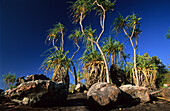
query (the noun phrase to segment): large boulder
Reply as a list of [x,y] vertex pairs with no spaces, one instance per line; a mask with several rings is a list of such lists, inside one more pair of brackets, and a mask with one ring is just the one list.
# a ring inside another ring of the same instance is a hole
[[5,97],[10,98],[11,100],[20,104],[32,106],[47,106],[61,104],[66,100],[67,96],[67,86],[63,83],[51,82],[53,81],[47,80],[38,80],[34,81],[31,81],[25,82],[19,85],[18,87],[5,91]]
[[[119,87],[122,91],[126,93],[125,95],[126,97],[126,101],[131,101],[133,98],[134,100],[139,99],[139,102],[146,102],[150,101],[150,99],[149,95],[147,91],[147,88],[146,87],[136,86],[128,85],[124,85],[120,87]],[[127,94],[130,95],[130,98],[127,98]],[[130,99],[131,99],[131,100],[127,100]]]
[[100,106],[106,106],[110,104],[114,105],[113,106],[117,104],[119,101],[121,96],[121,92],[119,88],[110,84],[109,84],[105,82],[98,82],[100,83],[95,83],[95,84],[91,86],[87,94],[87,98],[90,100],[97,102]]

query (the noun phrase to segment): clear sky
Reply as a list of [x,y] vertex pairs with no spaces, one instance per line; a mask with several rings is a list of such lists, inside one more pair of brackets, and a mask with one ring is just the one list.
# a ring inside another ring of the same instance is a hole
[[[70,57],[76,48],[73,44],[73,42],[67,39],[69,34],[71,30],[77,27],[77,25],[73,25],[71,20],[70,13],[68,7],[72,4],[66,3],[69,1],[76,1],[74,0],[0,0],[0,76],[9,72],[15,73],[17,77],[25,75],[34,74],[45,73],[39,69],[45,57],[40,57],[41,54],[52,46],[44,43],[47,35],[48,30],[57,22],[61,22],[65,26],[67,30],[65,37],[65,42],[64,46],[65,50],[70,50]],[[165,65],[170,64],[170,40],[167,40],[165,36],[167,32],[170,25],[170,0],[117,0],[115,10],[112,12],[107,14],[106,21],[106,31],[103,36],[104,37],[109,35],[114,36],[111,32],[111,25],[113,20],[118,12],[125,16],[134,12],[138,14],[142,18],[141,23],[141,30],[143,31],[139,39],[138,38],[139,46],[138,51],[142,54],[148,52],[150,56],[158,56]],[[94,18],[90,19],[91,16],[88,16],[85,25],[91,25],[96,28],[97,28],[99,33],[101,31],[98,22],[100,18]],[[120,36],[116,39],[125,43],[126,47],[126,53],[133,55],[133,51],[129,41],[124,39],[124,36]],[[75,57],[75,59],[79,58],[83,52],[83,47]],[[0,89],[2,86],[0,84]]]

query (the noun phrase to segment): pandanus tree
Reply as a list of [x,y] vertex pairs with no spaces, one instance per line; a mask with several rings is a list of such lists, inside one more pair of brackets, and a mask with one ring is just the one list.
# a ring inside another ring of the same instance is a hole
[[132,15],[128,15],[128,16],[124,18],[122,15],[119,15],[114,21],[114,26],[113,30],[117,32],[121,30],[123,30],[123,31],[125,34],[129,39],[131,44],[134,51],[134,68],[136,79],[136,85],[139,86],[138,73],[136,65],[136,51],[138,47],[138,43],[137,40],[139,36],[140,33],[141,35],[141,30],[139,30],[140,26],[140,22],[138,22],[142,19],[140,18],[139,18],[133,13]]
[[47,56],[46,58],[42,64],[42,69],[45,69],[45,72],[52,71],[53,71],[52,81],[60,82],[61,81],[67,84],[68,88],[69,86],[69,77],[67,69],[70,67],[69,64],[69,60],[67,58],[68,51],[64,53],[63,54],[61,47],[60,50],[56,50],[56,48],[54,51],[52,50],[53,48],[50,49],[48,49],[44,54],[48,52],[49,53],[45,55]]
[[[47,39],[50,42],[52,42],[53,47],[47,50],[43,55],[46,54],[47,57],[46,58],[42,64],[41,68],[45,68],[45,72],[49,72],[47,71],[52,70],[54,74],[53,73],[52,80],[54,81],[58,81],[56,82],[62,81],[67,84],[68,88],[69,86],[69,79],[68,70],[70,66],[69,67],[70,63],[69,65],[69,60],[66,56],[68,52],[69,51],[65,52],[64,51],[64,40],[63,36],[64,38],[65,27],[59,22],[58,24],[54,25],[54,28],[50,29],[48,34]],[[59,49],[56,44],[57,42],[61,37],[61,43]]]
[[[106,68],[107,82],[110,83],[109,76],[109,71],[108,66],[105,55],[104,54],[99,44],[99,41],[104,32],[105,28],[105,22],[106,12],[111,9],[113,9],[115,2],[116,1],[112,2],[109,0],[103,0],[105,1],[97,0],[77,0],[72,4],[71,9],[72,7],[72,13],[74,20],[75,23],[79,22],[79,24],[81,28],[81,30],[84,36],[89,40],[96,45],[100,52]],[[100,23],[102,30],[98,36],[95,42],[94,40],[93,40],[84,32],[83,21],[86,16],[92,9],[92,8],[97,12],[100,18]]]
[[112,63],[111,67],[110,68],[110,76],[112,81],[110,81],[118,86],[122,85],[121,84],[124,80],[123,76],[124,77],[125,76],[122,69],[117,65],[119,65],[118,63],[122,62],[123,64],[124,59],[126,62],[125,54],[123,50],[124,48],[123,42],[122,44],[118,41],[110,39],[112,38],[110,37],[105,39],[107,40],[105,41],[103,41],[103,48],[102,46],[103,51],[106,55],[110,56]]
[[[74,40],[75,45],[77,46],[77,50],[75,51],[70,59],[70,61],[73,67],[74,72],[75,84],[76,86],[77,84],[77,76],[75,66],[72,60],[73,60],[74,57],[76,53],[80,50],[80,46],[78,44],[78,40],[80,40],[83,36],[83,35],[80,30],[81,29],[76,29],[72,31],[72,32],[69,36],[69,38]],[[72,74],[71,70],[70,71]]]
[[2,75],[3,79],[3,80],[5,83],[4,91],[6,89],[12,88],[12,86],[14,83],[16,79],[16,78],[15,74],[8,73],[7,75]]
[[103,45],[102,48],[103,52],[107,54],[108,56],[109,54],[113,65],[114,63],[115,65],[118,64],[118,60],[119,62],[122,57],[123,57],[125,61],[125,53],[123,52],[124,48],[123,42],[122,44],[118,41],[112,40],[110,36],[109,38],[106,38],[106,41],[103,41]]
[[149,53],[145,53],[145,54],[141,56],[139,53],[137,56],[137,66],[139,78],[139,84],[140,86],[144,86],[148,88],[149,90],[153,90],[156,89],[156,83],[155,85],[156,81],[157,68],[158,68],[155,63],[152,62],[152,58],[147,54]]
[[62,51],[61,49],[62,53],[64,49],[64,40],[63,36],[64,38],[65,27],[63,25],[63,23],[62,25],[59,21],[59,23],[54,25],[54,28],[50,29],[49,32],[48,37],[47,35],[47,40],[50,42],[52,42],[53,48],[54,46],[57,51],[58,49],[58,47],[54,44],[59,40],[60,36],[62,41],[61,43]]
[[95,43],[92,48],[92,45],[87,45],[86,47],[86,51],[85,49],[84,53],[80,59],[82,60],[83,66],[83,75],[85,78],[87,85],[90,86],[94,84],[94,83],[101,82],[105,82],[106,80],[105,69],[105,65],[102,59],[102,58],[101,54],[97,52],[96,47]]

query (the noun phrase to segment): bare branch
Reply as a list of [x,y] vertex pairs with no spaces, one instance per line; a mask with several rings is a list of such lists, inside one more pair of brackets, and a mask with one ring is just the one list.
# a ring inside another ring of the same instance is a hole
[[[81,12],[79,24],[80,24],[82,33],[84,34],[85,37],[86,35],[84,31],[83,25],[82,24],[83,18],[82,18],[84,10],[84,7],[82,12]],[[91,39],[92,38],[87,37],[90,41],[95,43],[97,42]]]
[[106,12],[103,6],[98,3],[97,0],[95,1],[97,5],[97,6],[101,7],[101,8],[103,11],[103,16],[102,20],[99,21],[103,21],[99,23],[101,23],[102,30],[96,42],[98,43],[98,41],[99,41],[101,37],[104,32],[105,19],[105,12]]
[[56,45],[55,47],[54,38],[52,41],[54,47],[58,52],[58,47]]
[[62,37],[61,35],[62,41],[62,53],[64,49],[64,41],[63,37],[64,35],[62,30],[61,33]]
[[77,39],[75,43],[78,48],[76,51],[76,53],[75,51],[71,58],[71,60],[74,58],[75,54],[79,51],[80,47],[77,42]]

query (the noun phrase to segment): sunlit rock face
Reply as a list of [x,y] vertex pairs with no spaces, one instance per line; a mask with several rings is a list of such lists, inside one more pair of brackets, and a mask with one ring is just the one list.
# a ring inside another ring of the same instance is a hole
[[91,86],[87,94],[88,99],[90,99],[97,102],[99,105],[103,106],[110,105],[108,104],[116,105],[121,99],[120,100],[121,94],[121,92],[119,88],[110,84],[109,84],[105,82],[101,82],[97,83]]
[[109,110],[115,107],[131,106],[139,104],[141,102],[146,102],[150,100],[149,95],[147,91],[147,88],[143,87],[139,87],[130,85],[126,85],[119,87],[113,85],[105,82],[98,82],[100,83],[95,83],[95,84],[91,86],[87,93],[87,97],[91,102],[90,104],[94,110],[97,108],[101,108],[103,110]]
[[150,101],[150,98],[146,87],[136,86],[128,85],[124,85],[120,87],[121,90],[127,94],[131,96],[132,99],[139,99],[140,102],[146,102]]
[[[21,84],[22,83],[30,81],[41,80],[51,80],[47,77],[45,76],[47,75],[41,74],[35,74],[31,75],[27,75],[26,79],[25,76],[19,77],[16,79],[16,83],[17,81],[16,86],[17,86]],[[24,78],[25,78],[25,79],[24,80]]]
[[49,80],[37,80],[35,81],[31,81],[25,82],[21,84],[15,88],[7,90],[4,95],[9,98],[13,101],[18,103],[20,104],[32,106],[46,106],[56,104],[60,104],[65,101],[66,101],[67,95],[67,87],[65,83],[61,83],[53,82]]

